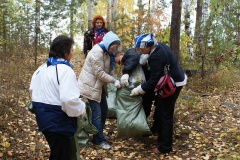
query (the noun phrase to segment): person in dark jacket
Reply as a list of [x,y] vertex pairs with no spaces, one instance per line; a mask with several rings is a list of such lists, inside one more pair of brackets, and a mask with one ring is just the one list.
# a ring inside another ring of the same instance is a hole
[[102,40],[104,36],[108,31],[108,29],[106,27],[106,23],[104,19],[101,15],[98,15],[94,17],[92,23],[92,28],[86,32],[85,32],[84,36],[84,40],[83,51],[85,55],[91,50],[94,45],[102,41]]
[[130,49],[126,50],[128,51],[123,52],[119,52],[115,53],[115,63],[119,65],[124,65],[122,72],[122,76],[120,80],[122,86],[128,86],[129,84],[128,79],[129,81],[129,76],[136,66],[139,64],[140,54],[137,54],[134,49],[134,48]]
[[176,57],[169,47],[166,44],[158,42],[155,40],[152,33],[140,35],[135,38],[135,49],[138,53],[145,54],[149,54],[148,61],[147,59],[147,64],[150,70],[150,76],[148,80],[144,83],[140,85],[132,90],[130,96],[135,96],[141,94],[146,94],[153,91],[156,85],[159,80],[164,74],[164,68],[167,63],[171,64],[170,65],[170,74],[174,81],[176,86],[176,91],[170,97],[164,98],[155,97],[155,108],[154,117],[156,118],[154,122],[159,128],[158,135],[158,140],[160,141],[160,145],[152,150],[152,152],[157,153],[168,153],[172,151],[173,139],[173,121],[174,109],[176,101],[179,95],[182,88],[187,82],[187,77],[184,73],[179,64]]

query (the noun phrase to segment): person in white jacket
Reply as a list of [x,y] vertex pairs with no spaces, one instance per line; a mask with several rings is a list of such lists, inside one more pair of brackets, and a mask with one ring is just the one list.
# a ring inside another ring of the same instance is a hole
[[103,131],[107,114],[108,107],[106,98],[107,92],[107,83],[114,83],[116,88],[120,88],[120,82],[113,73],[114,63],[114,55],[113,53],[117,51],[120,45],[121,45],[119,37],[111,31],[104,36],[102,41],[94,46],[88,53],[84,64],[78,79],[80,90],[82,96],[88,99],[90,107],[92,111],[92,124],[98,129],[98,133],[95,135],[93,135],[93,143],[104,149],[110,149],[111,146],[107,143],[106,144],[106,139],[104,135],[103,136]]
[[71,152],[70,148],[74,134],[77,128],[77,117],[85,114],[85,104],[80,98],[80,91],[77,82],[76,75],[71,67],[70,63],[73,53],[73,46],[74,42],[73,39],[62,35],[55,38],[50,46],[49,57],[46,62],[41,65],[34,73],[31,80],[30,87],[30,93],[32,100],[33,110],[36,115],[36,119],[39,129],[45,136],[51,151],[49,159],[52,160],[64,160],[68,159]]

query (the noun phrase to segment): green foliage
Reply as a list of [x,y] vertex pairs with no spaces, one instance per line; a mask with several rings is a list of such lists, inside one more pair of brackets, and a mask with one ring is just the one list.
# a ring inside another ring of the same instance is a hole
[[216,0],[211,0],[210,7],[209,5],[210,10],[210,14],[208,19],[205,25],[202,25],[201,30],[201,38],[200,36],[201,41],[196,45],[196,51],[195,49],[196,57],[197,62],[201,65],[202,74],[206,70],[214,70],[218,69],[220,64],[227,65],[223,62],[229,61],[231,65],[239,65],[238,58],[239,53],[237,51],[239,40],[236,35],[238,35],[237,30],[239,23],[238,15],[239,13],[239,8],[236,7],[239,6],[239,2],[233,0],[227,1],[221,1],[224,3],[220,3]]

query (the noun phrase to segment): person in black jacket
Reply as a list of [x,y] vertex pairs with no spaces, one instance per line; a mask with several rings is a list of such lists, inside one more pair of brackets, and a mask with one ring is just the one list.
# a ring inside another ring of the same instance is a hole
[[179,64],[176,57],[169,47],[166,44],[158,42],[155,40],[152,33],[148,34],[145,34],[137,36],[134,43],[136,52],[143,54],[148,54],[149,56],[147,62],[148,67],[150,70],[150,76],[148,80],[144,83],[140,85],[132,90],[130,96],[136,96],[136,95],[148,93],[153,91],[156,85],[159,80],[164,74],[164,68],[167,63],[171,64],[170,65],[170,74],[174,81],[176,85],[176,91],[170,96],[166,98],[160,98],[156,96],[155,99],[155,110],[154,115],[155,119],[154,124],[159,127],[158,134],[158,140],[160,141],[160,145],[152,150],[152,152],[157,153],[168,153],[172,151],[173,139],[173,121],[174,109],[176,101],[179,95],[182,88],[187,82],[187,77],[184,73]]
[[140,55],[135,52],[134,48],[130,49],[126,50],[128,51],[123,52],[119,52],[115,53],[115,63],[119,65],[124,65],[124,67],[122,71],[122,76],[120,80],[122,86],[128,86],[129,84],[128,79],[129,81],[129,76],[131,73],[139,63]]

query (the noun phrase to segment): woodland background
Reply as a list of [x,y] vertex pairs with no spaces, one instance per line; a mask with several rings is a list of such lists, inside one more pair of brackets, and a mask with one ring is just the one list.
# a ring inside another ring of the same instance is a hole
[[[114,146],[110,151],[99,150],[93,146],[80,150],[81,159],[240,159],[240,68],[240,0],[174,0],[170,1],[144,0],[94,0],[0,0],[0,147],[0,159],[47,159],[49,151],[45,138],[38,132],[35,117],[26,110],[26,104],[30,99],[28,90],[31,77],[36,68],[46,60],[50,43],[57,35],[64,34],[72,37],[76,40],[73,60],[74,70],[78,76],[85,58],[82,52],[82,35],[90,26],[92,17],[97,14],[103,15],[107,21],[107,27],[119,35],[122,42],[122,51],[133,46],[133,40],[136,35],[152,32],[157,40],[165,43],[170,46],[178,58],[179,62],[188,75],[188,83],[184,88],[176,105],[174,131],[174,152],[166,155],[155,155],[150,151],[156,144],[148,138],[138,138],[116,139],[116,119],[108,119],[105,132],[110,138],[109,142]],[[151,124],[151,116],[147,121]]]

